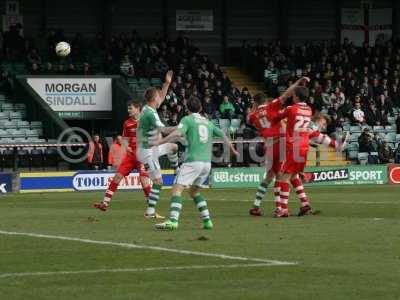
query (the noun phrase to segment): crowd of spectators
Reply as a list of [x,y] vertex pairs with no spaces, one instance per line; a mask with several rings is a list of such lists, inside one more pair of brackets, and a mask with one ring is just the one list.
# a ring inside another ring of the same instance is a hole
[[[394,117],[394,109],[400,108],[400,44],[391,42],[385,43],[377,43],[372,47],[365,44],[361,47],[356,47],[346,39],[343,44],[339,45],[334,42],[324,42],[306,43],[300,46],[283,47],[279,42],[264,45],[260,39],[254,46],[244,41],[242,49],[242,66],[258,81],[264,81],[268,94],[272,97],[276,97],[300,76],[307,76],[311,78],[309,104],[314,111],[327,111],[333,120],[334,125],[329,128],[331,132],[342,126],[343,122],[348,121],[355,125],[385,126],[389,124],[388,118]],[[397,119],[397,132],[400,133],[400,119]]]
[[[192,96],[198,97],[202,101],[205,114],[210,118],[238,118],[242,119],[251,104],[252,98],[247,88],[239,91],[218,64],[212,62],[207,55],[200,52],[191,39],[181,32],[175,40],[164,39],[157,32],[152,38],[143,38],[135,31],[128,33],[122,33],[106,38],[101,34],[97,34],[92,40],[78,33],[72,38],[68,38],[62,30],[51,29],[39,32],[37,36],[30,38],[22,38],[19,27],[14,26],[0,38],[3,42],[2,53],[4,59],[11,61],[24,61],[28,72],[33,75],[48,74],[86,75],[97,74],[119,74],[128,79],[151,78],[162,78],[166,71],[170,69],[174,70],[174,79],[168,92],[167,98],[160,110],[160,116],[165,123],[171,125],[178,123],[187,112],[186,105],[187,99]],[[66,58],[57,57],[54,50],[54,45],[60,41],[67,41],[71,46],[71,54]]]

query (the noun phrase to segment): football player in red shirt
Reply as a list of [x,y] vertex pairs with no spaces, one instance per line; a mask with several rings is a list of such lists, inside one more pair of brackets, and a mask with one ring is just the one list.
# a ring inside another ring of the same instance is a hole
[[93,205],[95,207],[103,211],[107,210],[110,204],[113,195],[122,179],[131,173],[131,171],[136,169],[139,173],[139,179],[143,189],[145,197],[148,197],[151,189],[151,185],[147,173],[144,168],[144,166],[136,159],[136,147],[137,143],[136,138],[136,132],[138,124],[138,117],[140,113],[141,107],[139,103],[130,100],[127,104],[129,118],[124,123],[122,137],[128,140],[128,146],[126,150],[126,153],[113,179],[110,183],[104,197],[103,201]]
[[[259,134],[265,138],[264,144],[265,154],[266,175],[264,179],[260,184],[257,190],[253,206],[249,212],[252,215],[257,216],[261,216],[263,213],[260,207],[263,198],[270,183],[278,174],[280,172],[283,161],[283,155],[281,155],[281,138],[285,136],[285,130],[280,121],[276,121],[287,99],[292,96],[294,89],[301,84],[310,80],[305,77],[303,77],[290,87],[278,98],[269,102],[264,94],[257,94],[254,98],[256,107],[253,110],[247,117],[248,123],[252,124],[257,130]],[[278,207],[279,194],[279,190],[277,185],[275,183],[274,190],[276,204]]]
[[[321,135],[319,131],[311,129],[312,110],[306,103],[309,93],[306,87],[299,86],[294,89],[293,96],[294,105],[287,107],[279,116],[276,120],[287,118],[286,141],[286,160],[282,167],[282,171],[277,180],[280,190],[280,208],[275,214],[276,217],[288,217],[289,181],[299,180],[299,174],[303,173],[307,160],[310,138],[320,143],[327,144],[333,147],[337,147],[337,143],[325,135]],[[301,197],[304,192],[302,185],[295,188],[301,200],[301,207],[298,215],[301,216],[313,212],[306,196]],[[327,118],[318,118],[321,128],[322,120],[325,119],[325,127]]]

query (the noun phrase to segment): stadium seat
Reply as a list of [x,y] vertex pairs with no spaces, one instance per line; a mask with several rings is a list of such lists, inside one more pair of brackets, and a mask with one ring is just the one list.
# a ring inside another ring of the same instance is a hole
[[351,160],[357,160],[358,158],[358,151],[356,150],[352,150],[348,151],[348,159]]
[[220,127],[219,124],[219,120],[217,119],[213,119],[211,120],[214,125],[218,127]]
[[230,120],[228,119],[219,119],[219,123],[220,129],[224,131],[227,134],[229,134]]
[[350,128],[350,132],[353,133],[361,133],[361,126],[351,126]]
[[43,125],[41,121],[31,121],[30,126],[31,129],[41,129]]
[[368,160],[368,153],[366,152],[359,152],[358,155],[358,160],[360,164],[365,165],[367,164]]
[[396,141],[396,133],[394,132],[390,132],[386,134],[385,139],[388,142],[392,143]]
[[18,167],[21,168],[27,168],[31,169],[30,159],[29,152],[28,150],[24,149],[19,149],[17,152],[18,163]]
[[41,149],[32,149],[30,152],[31,167],[39,167],[45,170],[45,168],[43,152]]
[[0,120],[8,120],[9,118],[9,112],[0,112]]
[[382,126],[373,126],[373,131],[376,133],[380,133],[385,132],[385,128]]
[[13,111],[14,109],[13,104],[9,103],[3,103],[1,106],[1,110],[4,111]]
[[386,133],[390,133],[391,132],[396,133],[396,129],[395,126],[385,126],[385,129]]
[[360,135],[360,133],[352,133],[349,138],[349,142],[358,142],[358,139]]
[[0,129],[0,139],[5,138],[9,138],[9,135],[7,131],[3,129]]
[[13,168],[14,164],[14,153],[13,149],[4,149],[1,156],[1,160],[0,165],[1,163],[1,169],[4,170],[4,168]]
[[9,136],[15,140],[17,138],[21,138],[25,139],[25,132],[24,130],[12,129],[7,129],[7,134],[8,132]]
[[388,117],[388,122],[391,124],[395,124],[396,120],[396,118],[394,117]]
[[39,138],[40,134],[39,136],[39,131],[36,129],[25,129],[25,136],[28,138]]
[[17,124],[17,128],[21,130],[22,129],[30,129],[30,125],[28,121],[18,121]]
[[0,138],[0,143],[3,144],[12,144],[14,142],[13,139],[9,138],[10,137],[6,137],[4,138]]
[[343,131],[350,131],[350,126],[351,128],[350,124],[343,124],[342,128],[343,126]]
[[396,134],[396,140],[395,138],[396,142],[400,142],[400,134]]
[[0,127],[7,130],[8,129],[15,129],[17,128],[17,124],[16,120],[12,120],[10,121],[0,121]]
[[21,120],[22,118],[22,116],[20,112],[17,112],[13,111],[11,112],[10,113],[10,119],[13,120]]
[[47,166],[56,167],[57,171],[59,168],[59,155],[57,149],[53,148],[47,148],[46,150],[45,148],[44,155],[45,165]]
[[14,143],[26,143],[27,141],[24,137],[20,137],[18,138],[14,138]]
[[364,125],[362,126],[362,130],[363,132],[365,128],[366,130],[366,128],[370,130],[372,130],[372,127],[368,125]]

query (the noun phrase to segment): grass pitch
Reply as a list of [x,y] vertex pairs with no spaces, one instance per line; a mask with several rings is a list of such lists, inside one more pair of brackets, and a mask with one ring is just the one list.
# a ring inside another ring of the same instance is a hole
[[[102,199],[102,193],[60,193],[7,195],[0,198],[0,250],[0,299],[212,299],[400,299],[400,187],[384,186],[341,187],[307,188],[314,209],[321,210],[321,214],[302,218],[274,219],[270,217],[272,206],[270,193],[265,204],[266,216],[259,218],[248,216],[248,210],[251,206],[255,190],[205,190],[215,227],[213,231],[204,231],[193,203],[186,196],[179,229],[174,232],[159,232],[154,230],[154,222],[143,219],[144,204],[142,192],[116,192],[110,211],[102,213],[90,207],[93,201]],[[163,190],[158,212],[167,215],[170,190]],[[297,199],[290,200],[292,213],[298,213]],[[7,235],[6,231],[38,235]],[[279,262],[298,263],[292,265]]]

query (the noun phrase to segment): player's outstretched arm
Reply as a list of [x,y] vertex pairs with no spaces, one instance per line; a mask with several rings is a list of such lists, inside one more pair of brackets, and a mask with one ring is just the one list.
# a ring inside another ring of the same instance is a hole
[[165,78],[165,80],[162,86],[161,94],[160,96],[162,100],[162,102],[164,101],[166,96],[168,92],[169,87],[172,81],[173,76],[173,72],[174,71],[170,70],[166,73]]
[[177,126],[172,126],[174,127],[163,127],[159,128],[160,132],[162,132],[160,133],[164,135],[168,135],[172,132],[177,129]]
[[343,142],[339,142],[334,139],[332,139],[328,136],[324,134],[322,134],[317,130],[313,130],[315,131],[310,131],[310,136],[309,134],[310,141],[311,141],[317,144],[321,144],[335,149],[336,151],[340,151],[340,152],[344,151],[347,145],[347,141],[348,137],[347,132],[342,141]]
[[292,97],[294,90],[297,86],[308,83],[311,80],[307,77],[302,77],[293,84],[279,97],[282,104],[285,104],[288,98]]
[[156,146],[167,143],[171,143],[180,141],[182,138],[182,133],[178,130],[175,129],[166,136],[164,137],[162,137],[158,134],[153,137],[149,139],[149,145],[152,146]]

